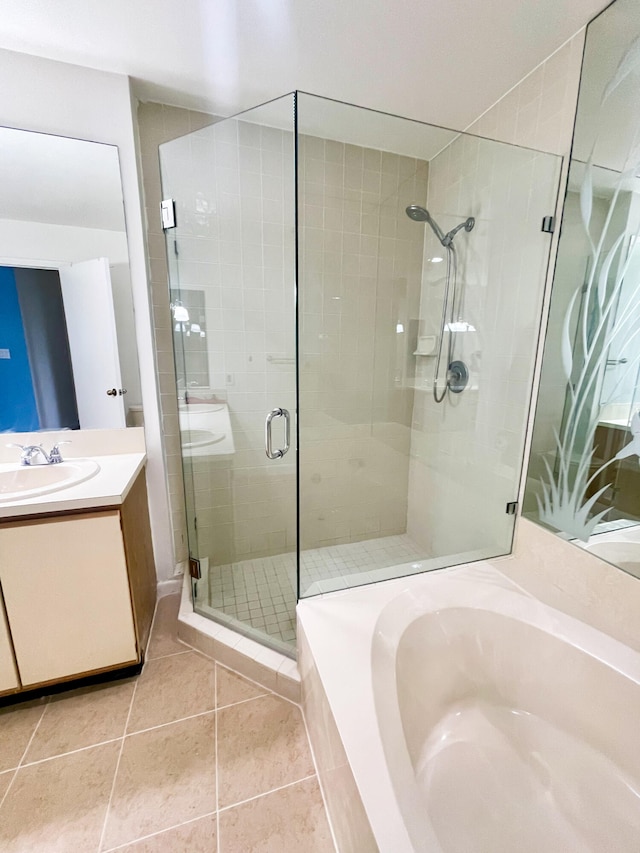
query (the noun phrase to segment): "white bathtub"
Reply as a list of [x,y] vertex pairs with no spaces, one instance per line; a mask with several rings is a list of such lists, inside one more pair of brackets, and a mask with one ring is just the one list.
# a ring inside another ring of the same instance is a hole
[[341,851],[457,853],[610,853],[640,851],[640,655],[618,642],[528,596],[488,564],[477,564],[328,596],[299,604],[303,696],[312,742]]
[[577,542],[579,546],[601,558],[617,566],[635,577],[640,578],[640,525],[635,525],[591,536],[587,543]]

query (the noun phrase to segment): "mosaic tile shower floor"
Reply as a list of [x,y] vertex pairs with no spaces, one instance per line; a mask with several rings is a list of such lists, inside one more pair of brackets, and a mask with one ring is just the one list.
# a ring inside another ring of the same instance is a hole
[[[226,614],[232,626],[237,622],[267,634],[278,648],[291,649],[295,646],[296,554],[290,553],[276,556],[259,558],[209,568],[208,583],[198,590],[198,603]],[[359,582],[374,580],[370,573],[385,568],[425,558],[424,550],[418,547],[407,534],[403,534],[357,542],[306,550],[301,554],[301,586],[303,594],[315,593],[348,587],[347,579],[355,574]]]

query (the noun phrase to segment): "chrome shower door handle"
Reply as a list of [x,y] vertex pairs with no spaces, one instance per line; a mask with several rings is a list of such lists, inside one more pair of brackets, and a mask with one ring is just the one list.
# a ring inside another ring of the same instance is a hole
[[283,455],[280,450],[273,451],[272,446],[272,422],[275,417],[282,417],[282,410],[278,408],[274,409],[267,415],[265,423],[265,448],[266,456],[270,459],[275,459],[279,458]]
[[287,453],[290,447],[290,412],[286,409],[282,408],[281,413],[285,420],[285,443],[282,449],[281,454],[283,456]]
[[[288,410],[281,408],[275,408],[267,415],[265,423],[265,450],[266,454],[269,459],[277,459],[283,457],[289,449],[290,445],[290,414]],[[285,443],[283,448],[274,451],[272,444],[272,424],[273,418],[285,417]]]

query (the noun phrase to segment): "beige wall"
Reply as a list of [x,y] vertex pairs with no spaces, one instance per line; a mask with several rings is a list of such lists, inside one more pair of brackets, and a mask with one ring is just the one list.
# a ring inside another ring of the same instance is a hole
[[468,127],[466,131],[501,141],[567,156],[570,150],[576,106],[585,31],[581,31],[538,66]]
[[146,233],[148,250],[153,331],[155,344],[167,488],[170,510],[174,565],[178,566],[188,559],[184,498],[172,345],[167,266],[164,235],[160,223],[161,190],[158,147],[162,143],[183,135],[212,122],[213,118],[205,114],[154,103],[139,103],[137,110],[139,149],[146,217]]
[[300,300],[300,385],[301,547],[312,548],[401,533],[406,531],[408,468],[416,341],[424,228],[404,215],[408,204],[426,204],[428,169],[426,161],[304,135],[300,140],[301,231]]

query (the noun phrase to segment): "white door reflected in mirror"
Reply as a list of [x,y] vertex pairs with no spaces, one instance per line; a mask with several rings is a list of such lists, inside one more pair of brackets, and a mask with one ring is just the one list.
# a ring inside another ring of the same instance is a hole
[[[107,258],[99,258],[60,268],[59,272],[66,318],[70,354],[72,363],[80,428],[122,428],[126,426],[125,410],[122,393],[118,393],[122,388],[109,264]],[[117,394],[110,393],[113,388]]]
[[[142,424],[141,394],[118,148],[111,145],[10,128],[0,127],[0,353],[6,353],[0,360],[0,433],[69,428],[110,428]],[[82,280],[73,285],[66,282],[77,274]],[[73,303],[65,291],[75,289]],[[116,395],[106,395],[114,387]]]

